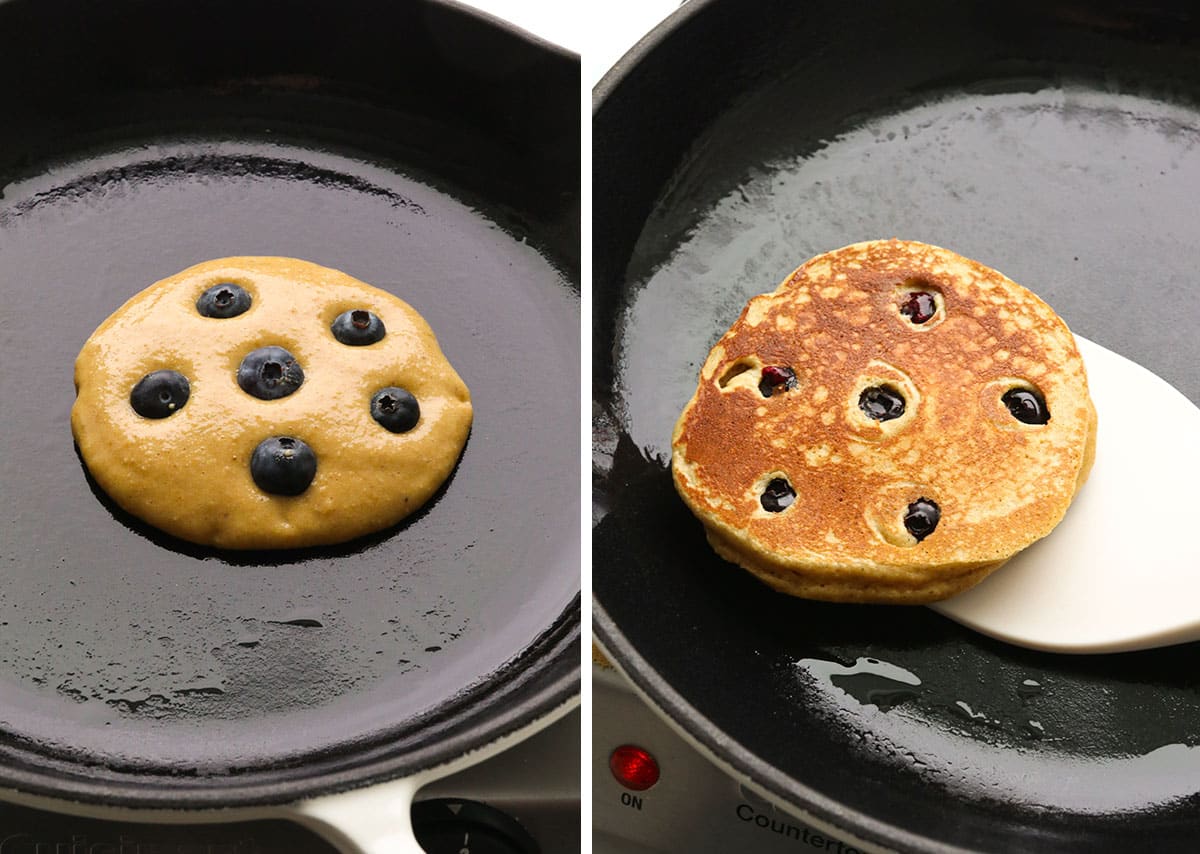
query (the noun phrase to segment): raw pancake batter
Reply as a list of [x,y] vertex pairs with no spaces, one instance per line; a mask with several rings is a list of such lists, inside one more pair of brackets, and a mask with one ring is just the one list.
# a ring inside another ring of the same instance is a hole
[[473,419],[469,391],[440,350],[434,334],[422,317],[401,299],[340,272],[300,260],[272,257],[237,257],[205,262],[158,282],[130,299],[94,331],[76,359],[72,429],[86,465],[98,484],[119,506],[162,530],[192,542],[231,549],[300,547],[341,542],[393,525],[423,505],[449,476],[464,446]]

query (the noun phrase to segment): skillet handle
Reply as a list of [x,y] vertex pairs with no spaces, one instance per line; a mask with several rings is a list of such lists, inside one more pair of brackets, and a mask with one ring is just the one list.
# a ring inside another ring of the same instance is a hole
[[411,820],[411,806],[416,790],[428,781],[423,778],[406,778],[305,801],[295,805],[293,817],[297,822],[317,833],[344,854],[425,854],[413,835]]

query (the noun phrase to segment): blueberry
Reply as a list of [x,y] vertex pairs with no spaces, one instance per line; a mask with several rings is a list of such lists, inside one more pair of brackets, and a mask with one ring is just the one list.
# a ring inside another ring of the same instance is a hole
[[196,302],[197,309],[202,316],[214,318],[227,319],[240,315],[249,309],[252,299],[249,293],[238,285],[231,283],[219,283],[204,291]]
[[909,504],[904,519],[904,524],[909,533],[919,542],[923,540],[934,531],[940,520],[940,509],[936,502],[921,496],[915,501]]
[[352,346],[360,346],[372,344],[382,339],[387,332],[381,319],[372,312],[362,309],[356,309],[341,313],[331,324],[331,330],[335,338],[341,343]]
[[158,370],[145,375],[134,387],[130,396],[131,407],[142,417],[152,419],[163,419],[182,408],[188,401],[190,394],[190,383],[184,375],[174,370]]
[[796,496],[796,492],[785,478],[774,478],[767,485],[760,498],[760,502],[764,509],[770,512],[781,512],[793,503]]
[[878,421],[888,421],[899,417],[905,412],[905,401],[902,395],[889,385],[868,387],[859,396],[859,408],[869,417]]
[[1048,423],[1050,415],[1043,396],[1037,390],[1026,388],[1012,388],[1002,396],[1002,401],[1006,406],[1012,416],[1023,423],[1040,425]]
[[299,364],[289,352],[279,346],[267,346],[253,351],[244,358],[239,367],[237,377],[238,384],[247,393],[264,400],[272,400],[290,395],[300,387],[304,380],[304,372]]
[[303,493],[314,479],[317,467],[316,457],[311,448],[302,440],[286,436],[270,437],[260,442],[253,453],[250,463],[251,474],[257,486],[265,492],[277,495],[293,496]]
[[795,389],[798,385],[796,375],[792,367],[769,365],[763,367],[761,373],[761,380],[759,386],[760,393],[765,397],[770,397],[781,390],[788,391]]
[[936,304],[933,294],[922,291],[910,292],[905,300],[900,306],[900,313],[908,318],[912,323],[917,325],[925,323],[933,317],[936,312]]
[[420,409],[417,399],[407,390],[397,387],[387,387],[379,391],[372,397],[370,409],[372,416],[381,426],[394,433],[406,432],[416,426],[420,417]]

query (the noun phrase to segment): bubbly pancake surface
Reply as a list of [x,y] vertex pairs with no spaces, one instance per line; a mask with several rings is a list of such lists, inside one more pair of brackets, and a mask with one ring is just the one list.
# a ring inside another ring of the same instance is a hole
[[[755,297],[708,355],[697,390],[675,426],[672,468],[678,492],[705,525],[715,551],[790,594],[839,601],[922,602],[944,598],[976,583],[1008,558],[1053,530],[1086,477],[1094,448],[1095,418],[1081,357],[1066,325],[1043,301],[994,270],[936,246],[893,240],[857,244],[811,259],[771,293]],[[1034,389],[1043,396],[1051,418],[1044,425],[1017,421],[1001,398],[1011,389]],[[859,404],[865,390],[881,387],[904,399],[903,414],[888,420],[872,419]],[[920,540],[905,527],[904,516],[919,498],[935,502],[941,514],[934,530]],[[782,479],[796,494],[788,507],[772,513],[761,500],[765,488]],[[933,315],[919,324],[901,310],[914,293],[928,294]],[[765,367],[794,370],[794,387],[761,388]]]
[[[422,506],[450,474],[467,439],[472,420],[469,390],[442,353],[431,328],[411,306],[391,294],[332,269],[287,257],[233,257],[202,263],[152,285],[126,302],[93,333],[76,358],[72,429],[86,465],[100,487],[122,508],[164,531],[193,542],[225,548],[285,548],[337,543],[391,526]],[[286,435],[306,442],[318,464],[311,484],[299,495],[268,494],[252,478],[249,461],[260,441]],[[276,400],[262,400],[242,390],[236,375],[245,355],[268,345],[285,348],[304,369],[304,382],[292,393]],[[176,370],[188,378],[191,393],[185,405],[165,418],[142,418],[131,405],[130,392],[142,377],[157,370]],[[408,432],[393,433],[371,416],[371,396],[388,386],[406,389],[419,401],[420,419]],[[351,347],[336,340],[329,327],[340,313],[365,309],[382,320],[387,332],[380,341]],[[202,317],[195,303],[205,290],[220,283],[234,283],[249,292],[253,301],[245,313],[229,318]]]

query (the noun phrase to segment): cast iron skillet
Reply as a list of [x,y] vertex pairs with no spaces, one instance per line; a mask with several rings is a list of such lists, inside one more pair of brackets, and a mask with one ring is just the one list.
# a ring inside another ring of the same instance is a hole
[[[668,469],[671,428],[694,386],[707,351],[752,295],[769,290],[812,254],[860,240],[897,236],[940,244],[999,268],[1049,301],[1077,332],[1154,370],[1200,405],[1200,294],[1194,273],[1200,260],[1200,22],[1183,3],[866,3],[694,0],[621,62],[598,86],[594,111],[594,575],[596,635],[642,692],[714,757],[798,810],[869,843],[908,850],[1179,850],[1193,846],[1200,829],[1200,689],[1195,645],[1121,656],[1069,657],[1023,651],[974,634],[926,609],[841,606],[783,598],[712,554],[696,521],[674,494]],[[1131,496],[1130,526],[1096,536],[1138,536],[1137,515],[1153,512],[1155,496]]]
[[[269,805],[406,775],[455,759],[564,705],[578,692],[579,546],[576,430],[578,345],[578,59],[447,3],[302,0],[295,3],[0,1],[0,51],[8,71],[0,92],[0,489],[0,787],[77,801],[140,808]],[[199,260],[237,254],[286,254],[333,266],[399,295],[423,313],[473,394],[476,423],[455,473],[435,500],[404,525],[340,547],[285,553],[235,553],[196,548],[149,529],[112,506],[86,476],[69,431],[73,359],[93,327],[140,289]]]

